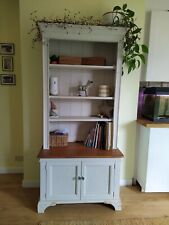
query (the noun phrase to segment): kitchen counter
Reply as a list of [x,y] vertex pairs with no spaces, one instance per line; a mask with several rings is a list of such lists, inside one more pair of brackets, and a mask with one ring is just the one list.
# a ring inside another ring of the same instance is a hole
[[137,123],[144,126],[144,127],[151,128],[169,128],[169,122],[157,122],[149,120],[145,118],[138,118],[137,121]]

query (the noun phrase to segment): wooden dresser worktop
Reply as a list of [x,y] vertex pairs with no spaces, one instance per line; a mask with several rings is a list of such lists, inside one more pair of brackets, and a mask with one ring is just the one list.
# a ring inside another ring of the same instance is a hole
[[47,150],[43,149],[39,152],[38,157],[39,158],[123,158],[123,156],[122,152],[118,149],[107,150],[103,150],[92,148],[87,147],[80,144],[74,143],[72,144],[70,144],[66,147],[60,147],[54,148],[54,147]]
[[144,126],[148,128],[169,128],[169,122],[156,122],[149,120],[145,118],[139,118],[138,120],[137,118],[137,123]]

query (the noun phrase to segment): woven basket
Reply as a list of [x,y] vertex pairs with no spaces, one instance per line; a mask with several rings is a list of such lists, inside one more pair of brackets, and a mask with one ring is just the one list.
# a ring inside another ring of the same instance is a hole
[[64,134],[60,135],[56,134],[50,134],[50,147],[66,147],[68,144],[68,134]]

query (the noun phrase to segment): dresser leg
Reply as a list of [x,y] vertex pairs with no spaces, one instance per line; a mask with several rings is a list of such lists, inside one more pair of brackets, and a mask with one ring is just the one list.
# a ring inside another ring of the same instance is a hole
[[50,206],[55,206],[56,204],[56,203],[48,201],[40,201],[39,200],[37,209],[38,213],[44,213],[45,209]]
[[116,211],[121,211],[122,210],[121,205],[121,200],[119,199],[115,199],[113,200],[104,202],[105,204],[109,204],[113,206]]

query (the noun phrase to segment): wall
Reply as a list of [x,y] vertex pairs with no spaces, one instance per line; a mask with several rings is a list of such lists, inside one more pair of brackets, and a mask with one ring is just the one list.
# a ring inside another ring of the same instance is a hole
[[[104,13],[112,9],[113,5],[119,5],[124,4],[122,0],[115,1],[107,0],[108,1],[100,0],[91,1],[89,0],[84,1],[68,0],[59,1],[53,0],[44,1],[46,0],[20,0],[20,28],[21,34],[22,78],[23,104],[23,132],[24,154],[24,185],[27,186],[35,184],[38,178],[38,160],[36,156],[42,145],[42,60],[41,43],[38,43],[34,49],[32,49],[32,35],[28,35],[28,33],[31,28],[30,13],[37,9],[38,18],[54,16],[63,16],[64,10],[65,8],[69,9],[72,13],[80,11],[81,15],[88,16],[86,15],[100,16]],[[134,159],[136,132],[136,126],[135,122],[139,77],[140,72],[138,71],[129,75],[124,75],[122,78],[120,107],[120,119],[119,140],[118,144],[120,149],[124,152],[125,157],[123,161],[122,172],[121,178],[129,181],[130,182],[133,176]],[[142,28],[144,23],[144,1],[142,0],[137,1],[133,0],[127,0],[128,6],[136,12],[137,18],[137,22]]]
[[[19,1],[15,0],[11,1],[12,0],[0,0],[0,43],[15,43],[14,68],[14,73],[16,76],[16,82],[17,82],[16,86],[8,86],[0,85],[0,130],[0,172],[17,172],[21,171],[22,166],[22,162],[18,161],[14,158],[18,156],[18,158],[23,155],[22,136],[22,116],[21,93],[21,87],[20,64],[20,51],[19,28]],[[0,62],[0,74],[6,74],[2,70],[2,63]],[[0,54],[0,60],[3,58]]]

